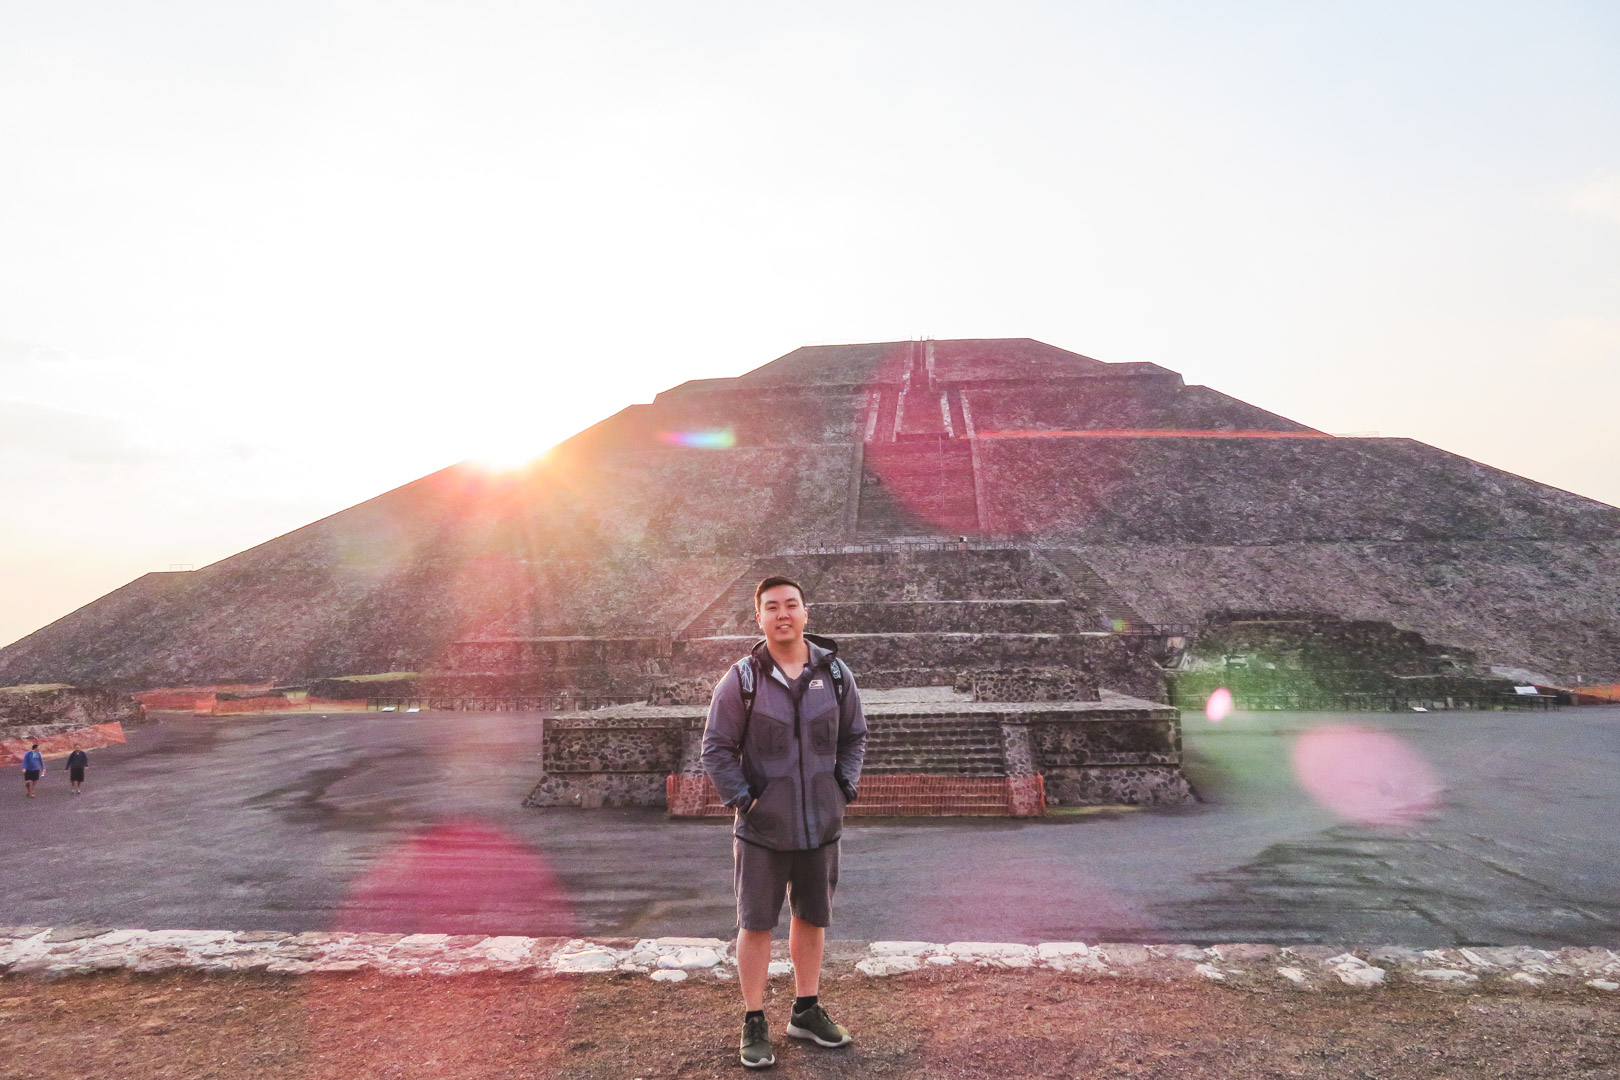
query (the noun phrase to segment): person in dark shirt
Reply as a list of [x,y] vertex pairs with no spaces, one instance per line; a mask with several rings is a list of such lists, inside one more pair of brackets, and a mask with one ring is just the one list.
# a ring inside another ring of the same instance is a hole
[[86,752],[80,748],[74,748],[67,761],[67,768],[69,773],[71,794],[82,794],[82,786],[88,759]]

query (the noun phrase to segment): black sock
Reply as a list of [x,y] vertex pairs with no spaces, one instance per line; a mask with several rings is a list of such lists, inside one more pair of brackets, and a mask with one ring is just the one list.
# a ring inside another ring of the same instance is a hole
[[818,995],[804,996],[796,997],[792,1011],[795,1015],[801,1013],[818,1003]]
[[764,1018],[764,1010],[752,1010],[745,1012],[745,1021],[756,1018],[763,1020]]

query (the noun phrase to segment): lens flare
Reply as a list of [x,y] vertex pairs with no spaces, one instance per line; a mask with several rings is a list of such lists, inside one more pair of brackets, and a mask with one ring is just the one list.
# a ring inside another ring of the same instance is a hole
[[1432,815],[1438,803],[1441,787],[1425,760],[1398,737],[1381,731],[1351,726],[1324,726],[1308,731],[1297,740],[1292,754],[1296,781],[1319,804],[1345,819],[1363,824],[1391,826],[1410,825]]
[[709,429],[680,432],[659,432],[659,440],[667,444],[699,449],[727,449],[736,446],[736,434],[731,428],[724,429]]
[[1221,687],[1214,690],[1207,699],[1205,709],[1206,717],[1212,722],[1219,722],[1225,719],[1231,712],[1233,708],[1233,697],[1229,689]]
[[575,919],[564,891],[539,854],[494,828],[478,822],[454,822],[428,828],[379,860],[352,888],[334,928],[348,932],[481,934],[492,935],[565,936],[575,931]]

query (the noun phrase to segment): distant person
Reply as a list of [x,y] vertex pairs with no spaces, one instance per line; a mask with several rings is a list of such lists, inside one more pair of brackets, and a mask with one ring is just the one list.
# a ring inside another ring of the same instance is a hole
[[819,976],[839,866],[839,841],[846,804],[856,799],[867,733],[860,697],[848,668],[836,658],[836,643],[806,634],[807,610],[802,587],[786,577],[766,577],[755,590],[756,619],[766,638],[731,668],[715,689],[703,738],[702,761],[723,802],[735,811],[733,854],[738,921],[737,966],[745,1010],[740,1049],[742,1065],[758,1069],[776,1063],[763,1010],[773,932],[785,898],[791,901],[789,944],[797,993],[786,1034],[831,1048],[849,1044],[853,1037],[819,1004]]
[[87,753],[81,748],[75,748],[67,759],[67,766],[70,782],[70,793],[75,795],[82,794],[82,786],[88,761]]
[[32,798],[36,797],[35,786],[44,770],[43,758],[38,751],[38,744],[36,743],[23,755],[22,766],[27,797]]

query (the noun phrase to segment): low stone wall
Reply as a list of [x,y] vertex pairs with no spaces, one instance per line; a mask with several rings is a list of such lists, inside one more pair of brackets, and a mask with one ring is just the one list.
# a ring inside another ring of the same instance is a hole
[[1181,804],[1194,800],[1195,794],[1178,765],[1143,765],[1139,766],[1042,767],[1047,803],[1056,806],[1111,805],[1163,806]]
[[889,689],[934,686],[953,686],[960,672],[946,668],[899,668],[895,669],[862,669],[856,676],[858,684],[865,689]]
[[139,701],[130,695],[107,690],[59,685],[25,685],[0,688],[0,726],[19,727],[38,725],[67,725],[71,727],[85,727],[109,723],[138,724],[144,719],[144,711]]
[[667,773],[679,767],[684,741],[684,726],[613,724],[594,725],[577,721],[549,721],[544,724],[542,758],[547,773]]
[[[408,977],[525,973],[533,977],[647,978],[663,983],[736,979],[734,946],[731,940],[684,937],[602,940],[437,934],[125,929],[29,926],[0,928],[0,972],[11,978],[59,979],[121,969],[142,973],[184,970],[294,975],[366,973]],[[1391,945],[1356,949],[1319,945],[1220,944],[1204,947],[1185,944],[876,941],[849,943],[829,951],[824,971],[829,978],[879,978],[959,965],[1003,972],[1010,978],[1045,969],[1080,977],[1103,976],[1163,982],[1218,983],[1255,992],[1343,990],[1374,992],[1386,987],[1527,992],[1537,988],[1607,994],[1620,993],[1620,954],[1602,947],[1569,947],[1553,951],[1517,946],[1428,949]],[[769,974],[779,979],[791,974],[791,964],[773,961]]]
[[685,676],[664,678],[655,682],[649,691],[648,704],[658,706],[696,706],[707,707],[712,699],[714,688],[724,675],[723,671],[713,677],[701,676]]
[[1144,720],[1040,723],[1035,721],[1027,724],[1037,765],[1042,769],[1094,765],[1143,764],[1179,766],[1181,755],[1179,720]]
[[605,806],[664,806],[666,777],[681,770],[688,759],[693,726],[701,727],[702,717],[601,718],[575,717],[546,719],[542,733],[541,777],[524,801],[532,807],[567,806],[590,808]]
[[1070,668],[1024,668],[1010,671],[973,671],[961,673],[953,683],[958,692],[972,693],[974,701],[1026,702],[1031,701],[1095,701],[1100,700],[1096,681],[1086,673]]
[[1183,804],[1197,797],[1181,771],[1181,741],[1179,717],[1148,716],[1128,719],[1003,723],[1009,772],[1023,765],[1023,757],[1044,778],[1046,802],[1054,806],[1105,805],[1165,806]]
[[652,807],[664,805],[666,778],[665,774],[639,773],[612,774],[544,775],[525,800],[524,805],[532,807],[574,807],[586,809],[606,807]]

